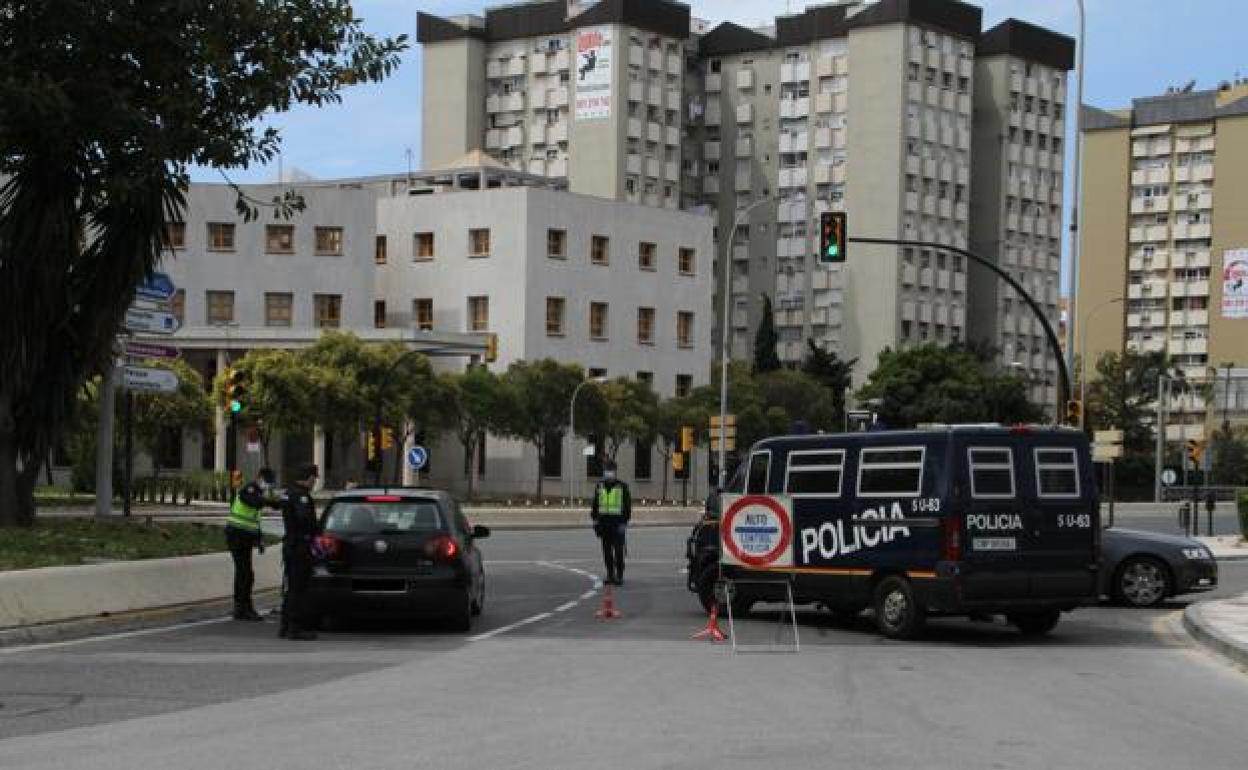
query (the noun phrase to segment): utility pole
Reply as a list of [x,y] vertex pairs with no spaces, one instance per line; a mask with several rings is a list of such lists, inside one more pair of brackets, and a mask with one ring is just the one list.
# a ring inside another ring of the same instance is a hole
[[111,357],[101,379],[99,414],[97,425],[95,483],[95,516],[107,516],[111,514],[112,488],[112,480],[115,390],[118,370],[115,359]]
[[1166,373],[1158,374],[1157,399],[1157,429],[1155,463],[1155,479],[1154,502],[1158,503],[1162,502],[1162,477],[1164,458],[1166,423],[1166,401],[1168,393]]

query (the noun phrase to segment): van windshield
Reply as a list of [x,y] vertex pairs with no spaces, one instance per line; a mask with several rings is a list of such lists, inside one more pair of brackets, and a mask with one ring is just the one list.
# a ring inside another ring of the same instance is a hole
[[444,520],[437,502],[429,500],[406,500],[392,503],[383,503],[348,501],[335,503],[329,510],[325,523],[325,531],[340,534],[378,534],[384,532],[413,533],[444,531]]

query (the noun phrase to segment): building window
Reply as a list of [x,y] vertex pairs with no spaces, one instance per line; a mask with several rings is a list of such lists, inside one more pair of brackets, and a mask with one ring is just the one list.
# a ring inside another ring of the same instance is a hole
[[206,291],[206,321],[208,325],[217,325],[230,323],[234,322],[234,291]]
[[341,324],[341,310],[342,300],[341,295],[333,294],[315,294],[314,299],[314,310],[315,326],[319,328],[338,328]]
[[475,332],[481,332],[488,331],[489,327],[489,314],[488,297],[484,296],[473,296],[468,298],[468,331]]
[[689,396],[692,389],[692,375],[688,374],[677,374],[675,377],[675,397],[682,398]]
[[609,238],[605,236],[595,235],[591,239],[591,262],[595,264],[605,265],[609,264]]
[[272,327],[288,327],[292,325],[293,294],[289,293],[265,293],[265,325]]
[[235,225],[231,223],[208,222],[207,226],[208,250],[213,251],[233,251],[235,247]]
[[489,256],[490,252],[490,230],[487,228],[469,229],[469,257],[480,257]]
[[177,289],[172,297],[170,305],[170,312],[177,320],[180,326],[185,323],[185,302],[186,294],[185,289]]
[[636,374],[636,379],[641,383],[645,385],[649,388],[652,388],[654,376],[653,372],[645,371],[638,371]]
[[430,232],[415,233],[414,240],[414,245],[413,258],[419,260],[426,260],[434,258],[434,234]]
[[374,328],[381,329],[386,328],[386,302],[383,300],[374,300]]
[[695,250],[691,248],[680,248],[678,251],[678,269],[680,274],[685,275],[694,275],[695,271]]
[[375,245],[375,257],[374,255],[375,264],[387,264],[387,241],[385,235],[377,235]]
[[547,235],[547,252],[549,257],[556,258],[566,258],[566,231],[559,229],[549,229]]
[[553,337],[564,336],[564,331],[565,299],[561,297],[548,297],[546,300],[546,334]]
[[414,300],[414,306],[413,313],[417,329],[423,331],[429,331],[433,329],[433,302],[432,298],[419,298]]
[[288,225],[278,224],[276,225],[266,225],[265,231],[266,239],[266,253],[289,254],[294,253],[294,225]]
[[608,307],[607,303],[591,302],[590,307],[590,338],[596,340],[603,340],[607,339],[607,327]]
[[186,227],[184,222],[170,222],[165,224],[163,231],[163,244],[165,248],[172,249],[185,248],[185,235]]
[[693,328],[694,320],[694,313],[689,311],[679,311],[677,315],[677,341],[678,347],[685,348],[692,347]]
[[643,270],[654,270],[656,266],[656,256],[657,248],[654,243],[640,242],[638,255],[639,257],[639,268]]
[[333,256],[343,255],[343,229],[339,227],[315,227],[315,251],[316,255]]
[[638,309],[638,319],[637,340],[639,344],[643,344],[650,345],[654,343],[654,322],[655,312],[654,308],[642,307]]

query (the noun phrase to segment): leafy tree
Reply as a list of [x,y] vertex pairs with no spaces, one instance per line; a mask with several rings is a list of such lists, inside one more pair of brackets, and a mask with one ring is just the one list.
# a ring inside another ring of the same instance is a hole
[[1219,484],[1241,485],[1248,476],[1248,428],[1241,426],[1234,428],[1225,426],[1213,432],[1210,444],[1206,451],[1212,453],[1212,479]]
[[659,444],[658,448],[663,461],[663,472],[661,498],[666,499],[668,491],[668,481],[672,455],[679,449],[681,427],[693,427],[699,444],[706,435],[710,414],[704,402],[700,402],[688,397],[666,399],[658,404],[655,419],[655,429]]
[[880,354],[877,367],[857,394],[860,400],[879,399],[879,418],[890,428],[908,428],[924,422],[959,423],[991,421],[1004,422],[1038,422],[1044,419],[1043,410],[1027,401],[1025,384],[1019,377],[995,372],[973,352],[959,348],[926,345],[901,351],[885,350]]
[[560,363],[552,359],[542,359],[534,362],[517,361],[513,363],[501,377],[512,403],[502,427],[504,434],[530,444],[537,450],[537,477],[536,496],[541,498],[543,483],[543,459],[552,439],[557,441],[559,436],[568,426],[570,400],[575,389],[584,379],[584,372],[578,365]]
[[1097,361],[1095,378],[1090,380],[1088,388],[1088,402],[1085,406],[1085,420],[1095,429],[1121,429],[1124,433],[1124,455],[1141,454],[1153,454],[1155,437],[1153,419],[1158,392],[1159,377],[1170,372],[1171,367],[1165,352],[1140,353],[1128,350],[1122,353],[1108,352],[1101,355]]
[[[281,140],[276,129],[258,129],[259,119],[301,103],[319,105],[340,101],[340,89],[357,81],[380,81],[396,67],[405,38],[377,40],[363,33],[348,0],[225,0],[217,3],[147,0],[120,3],[95,0],[17,1],[0,10],[0,199],[0,477],[0,527],[32,524],[35,515],[33,488],[40,466],[62,431],[80,387],[104,368],[136,284],[152,271],[162,255],[161,234],[166,223],[181,219],[190,164],[226,170],[272,160]],[[289,196],[274,203],[281,214],[296,209],[300,201]],[[253,215],[256,204],[239,195],[240,209]]]
[[828,351],[816,345],[813,339],[807,339],[807,355],[803,360],[801,370],[832,392],[833,421],[838,431],[844,426],[846,403],[846,396],[852,384],[852,371],[857,362],[857,358],[846,361],[841,360],[834,352]]
[[778,334],[775,330],[772,304],[769,296],[763,293],[763,311],[756,334],[754,344],[753,371],[757,373],[763,373],[778,370],[781,366],[777,351],[779,340]]
[[606,457],[614,461],[621,446],[626,442],[643,445],[653,440],[657,432],[658,399],[649,385],[638,380],[621,377],[605,383],[582,396],[585,400],[588,419],[584,421],[578,419],[578,433],[582,425],[586,428],[584,435],[593,434],[598,436],[604,441]]
[[833,393],[812,377],[800,371],[778,370],[756,377],[761,398],[771,415],[768,420],[773,433],[787,433],[793,430],[797,423],[804,423],[806,432],[830,432],[839,430]]
[[[256,349],[232,363],[230,367],[242,373],[247,391],[244,401],[245,408],[237,417],[240,424],[254,426],[257,430],[266,464],[269,460],[270,443],[275,433],[296,433],[310,428],[317,420],[312,370],[303,357],[291,351]],[[214,382],[214,402],[225,408],[225,372],[220,372]]]
[[437,377],[441,393],[448,399],[445,403],[447,421],[464,450],[468,469],[468,498],[473,498],[477,471],[475,462],[480,443],[487,433],[502,433],[505,427],[506,416],[516,408],[499,377],[485,367],[475,366],[462,373],[446,373]]

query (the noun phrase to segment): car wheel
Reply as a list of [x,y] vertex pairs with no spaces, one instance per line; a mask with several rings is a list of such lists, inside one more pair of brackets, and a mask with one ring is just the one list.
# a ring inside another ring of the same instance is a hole
[[1138,608],[1156,607],[1171,594],[1171,581],[1168,570],[1164,564],[1155,558],[1147,557],[1131,557],[1119,567],[1115,581],[1115,592],[1118,599],[1125,605]]
[[485,588],[484,579],[483,577],[480,583],[477,597],[472,602],[470,611],[472,616],[480,616],[483,612],[485,597]]
[[[704,611],[710,613],[713,606],[718,606],[718,611],[721,616],[727,616],[729,609],[723,599],[722,592],[729,590],[727,583],[721,586],[719,566],[714,563],[708,563],[699,571],[696,583],[698,589],[697,594]],[[729,600],[732,605],[731,609],[733,617],[746,617],[751,611],[757,600],[742,595],[739,590],[735,590]]]
[[923,628],[925,617],[925,610],[916,601],[910,582],[903,577],[891,575],[882,580],[877,586],[874,592],[874,607],[876,624],[880,634],[893,639],[911,639],[917,636]]
[[1049,611],[1013,614],[1008,616],[1009,621],[1016,626],[1024,636],[1042,636],[1052,631],[1059,621],[1062,613],[1058,610],[1048,610]]

